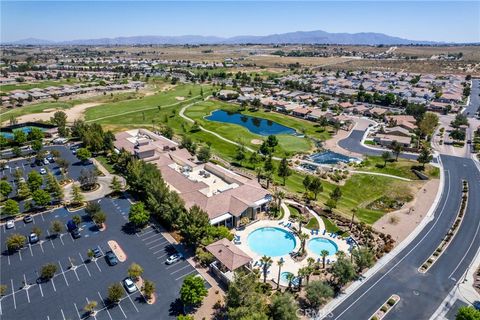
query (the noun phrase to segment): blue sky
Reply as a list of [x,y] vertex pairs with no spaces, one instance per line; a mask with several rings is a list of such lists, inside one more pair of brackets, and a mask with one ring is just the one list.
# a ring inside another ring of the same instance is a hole
[[34,1],[5,1],[1,0],[1,41],[17,40],[31,37],[56,41],[93,38],[144,35],[206,35],[223,36],[246,35],[262,35],[295,31],[323,30],[330,32],[378,32],[415,40],[427,40],[457,42],[480,42],[480,2],[446,1],[372,1],[308,1],[304,2],[278,1],[218,1],[214,2],[196,1],[61,1],[54,2]]

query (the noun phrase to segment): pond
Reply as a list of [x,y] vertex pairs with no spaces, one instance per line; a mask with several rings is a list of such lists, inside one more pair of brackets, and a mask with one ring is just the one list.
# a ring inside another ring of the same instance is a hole
[[266,119],[249,116],[238,113],[232,113],[222,110],[216,110],[204,119],[206,119],[210,121],[214,121],[218,122],[229,123],[240,125],[244,127],[253,133],[264,136],[281,134],[292,135],[296,134],[296,131],[293,129],[272,121]]

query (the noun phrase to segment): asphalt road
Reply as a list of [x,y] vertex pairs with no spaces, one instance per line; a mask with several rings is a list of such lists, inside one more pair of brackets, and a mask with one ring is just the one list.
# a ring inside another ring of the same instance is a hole
[[470,101],[469,105],[465,108],[463,112],[467,114],[471,117],[472,116],[479,110],[480,106],[480,95],[479,97],[480,91],[480,80],[476,79],[477,80],[472,80],[472,85],[471,90]]
[[[385,319],[429,319],[456,284],[461,280],[480,247],[480,202],[478,198],[480,191],[480,173],[472,159],[445,155],[441,155],[445,176],[445,185],[438,205],[435,211],[433,220],[428,223],[420,234],[402,250],[399,254],[359,287],[359,288],[332,311],[327,319],[370,319],[374,312],[393,294],[399,295],[401,300],[389,313]],[[462,180],[466,180],[469,185],[469,200],[463,221],[457,233],[445,251],[433,266],[425,273],[421,273],[417,270],[434,251],[455,220],[461,202]],[[351,151],[374,155],[376,151],[361,146],[360,141],[363,135],[363,131],[354,131],[348,138],[339,142],[340,146]],[[476,89],[472,91],[472,97],[469,109],[478,103],[478,81],[475,82]]]
[[[446,156],[441,155],[441,159],[444,165],[445,173],[445,187],[443,192],[433,220],[427,224],[422,232],[403,250],[396,257],[369,279],[336,308],[332,312],[333,317],[328,319],[369,319],[376,310],[393,294],[399,295],[401,299],[397,306],[389,313],[386,319],[428,319],[435,311],[466,270],[473,259],[480,245],[480,203],[476,195],[480,194],[480,174],[471,159]],[[458,232],[445,252],[427,273],[421,273],[417,270],[433,252],[454,221],[460,205],[461,191],[463,178],[469,182],[469,201],[464,219]]]
[[[364,155],[377,156],[381,156],[382,153],[389,150],[377,150],[368,148],[361,144],[361,141],[366,131],[360,130],[353,130],[348,137],[338,142],[338,145],[344,149],[352,152],[359,153]],[[401,153],[400,156],[401,158],[416,160],[418,157],[418,155],[405,153]]]

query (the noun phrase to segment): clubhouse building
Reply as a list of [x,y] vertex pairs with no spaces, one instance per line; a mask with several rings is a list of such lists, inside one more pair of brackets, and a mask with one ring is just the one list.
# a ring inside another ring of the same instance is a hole
[[268,206],[272,198],[268,191],[262,188],[258,182],[238,174],[220,166],[210,163],[201,163],[184,148],[180,148],[176,142],[145,129],[136,129],[116,134],[115,148],[119,151],[124,150],[147,162],[155,164],[161,172],[163,178],[171,190],[176,191],[185,202],[186,208],[196,205],[208,213],[211,225],[224,225],[230,228],[239,226],[240,220],[245,217],[251,220],[257,220],[257,214],[268,210]]

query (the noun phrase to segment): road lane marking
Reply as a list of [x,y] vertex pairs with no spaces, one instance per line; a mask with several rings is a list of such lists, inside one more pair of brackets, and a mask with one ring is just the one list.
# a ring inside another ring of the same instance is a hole
[[[340,317],[346,312],[362,298],[382,280],[395,268],[415,250],[423,241],[433,229],[440,219],[441,216],[443,215],[446,204],[448,202],[446,198],[439,215],[430,228],[416,244],[397,262],[391,267],[376,281],[367,289],[356,299],[351,303],[339,314],[334,318],[337,319]],[[448,195],[450,192],[450,185],[451,187],[450,178],[450,174],[448,170],[445,170],[446,174],[448,177],[448,186],[446,194]],[[445,191],[445,188],[442,193],[442,195]],[[342,303],[346,301],[344,300]]]

